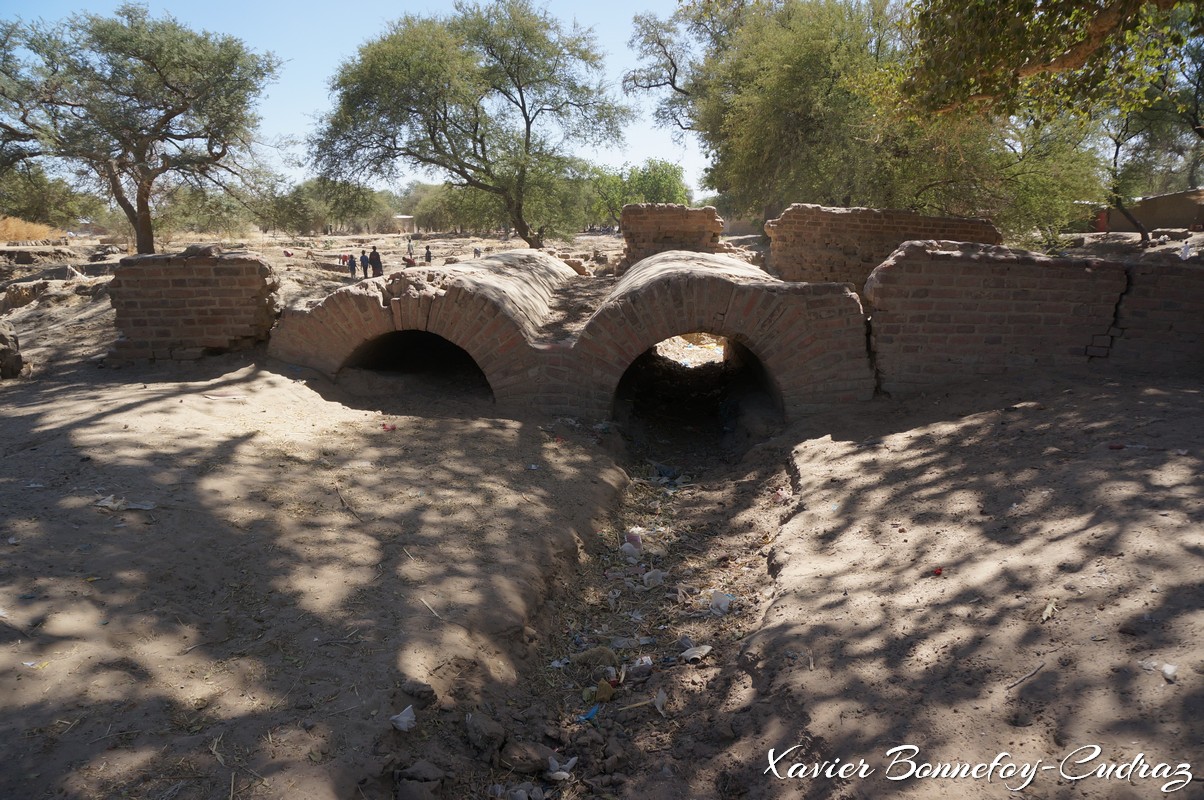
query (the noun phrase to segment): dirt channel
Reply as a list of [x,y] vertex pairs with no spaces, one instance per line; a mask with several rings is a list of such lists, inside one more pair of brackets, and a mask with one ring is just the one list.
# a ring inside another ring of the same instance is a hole
[[[461,375],[363,373],[340,384],[253,353],[167,366],[103,367],[114,334],[105,279],[69,276],[2,318],[16,326],[33,374],[0,387],[0,797],[175,800],[231,798],[1009,798],[1033,771],[1019,797],[1120,799],[1204,795],[1204,384],[1196,377],[1135,378],[1104,374],[980,384],[902,401],[883,398],[736,441],[694,419],[658,413],[632,422],[498,418],[488,397]],[[331,268],[267,251],[299,303],[342,283]],[[988,776],[928,776],[921,763],[988,765],[1007,754]],[[709,357],[710,342],[667,350],[674,363]]]

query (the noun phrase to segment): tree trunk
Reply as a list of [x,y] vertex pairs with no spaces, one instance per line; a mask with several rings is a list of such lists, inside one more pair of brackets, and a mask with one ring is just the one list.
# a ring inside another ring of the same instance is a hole
[[1150,243],[1150,236],[1148,231],[1145,227],[1125,206],[1121,197],[1118,192],[1113,192],[1113,204],[1139,233],[1141,237],[1141,242],[1142,246],[1148,246]]
[[539,233],[533,232],[523,217],[523,207],[522,202],[506,198],[505,202],[509,218],[513,224],[515,232],[532,248],[538,249],[544,246],[543,238]]
[[155,253],[152,216],[150,206],[150,184],[138,184],[136,195],[136,217],[132,222],[134,226],[136,239],[136,253],[141,254],[151,254]]

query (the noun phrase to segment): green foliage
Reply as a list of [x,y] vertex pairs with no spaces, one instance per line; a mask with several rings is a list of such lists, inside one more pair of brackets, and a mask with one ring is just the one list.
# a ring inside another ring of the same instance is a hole
[[[706,183],[719,191],[727,215],[773,216],[791,202],[908,209],[929,214],[990,217],[1014,237],[1060,223],[1081,213],[1081,202],[1103,196],[1098,158],[1081,126],[1058,118],[1041,125],[1018,118],[990,120],[916,112],[902,97],[900,83],[907,54],[905,33],[892,5],[884,0],[787,0],[775,3],[698,2],[682,5],[671,21],[680,30],[693,32],[694,54],[673,83],[660,82],[671,95],[663,115],[672,109],[681,124],[695,131],[712,157]],[[650,84],[656,63],[628,76],[628,85]],[[656,29],[645,19],[644,34]],[[669,74],[662,60],[661,78]]]
[[275,57],[255,55],[238,38],[192,31],[171,18],[152,20],[144,6],[122,5],[113,19],[83,13],[58,24],[9,22],[0,24],[0,151],[8,157],[46,157],[74,165],[93,177],[125,212],[136,232],[138,252],[154,252],[152,196],[156,183],[166,175],[187,182],[227,181],[236,169],[237,159],[249,153],[256,120],[253,103],[278,68]]
[[1098,156],[1095,127],[1080,120],[1063,118],[1055,121],[1013,120],[999,132],[1000,141],[994,152],[995,168],[989,173],[990,183],[983,186],[984,215],[993,219],[1009,241],[1025,246],[1038,247],[1056,240],[1059,232],[1070,227],[1082,228],[1106,198],[1106,171]]
[[166,241],[176,234],[216,234],[223,238],[241,235],[251,223],[251,214],[241,200],[226,192],[189,185],[181,184],[171,189],[156,205],[155,225],[161,240]]
[[603,221],[619,225],[623,205],[635,203],[661,203],[690,204],[690,192],[684,181],[684,172],[681,166],[660,159],[650,158],[642,166],[617,169],[594,167],[589,178],[589,186],[592,196],[589,202],[588,214],[591,222]]
[[0,215],[18,218],[29,222],[42,223],[63,230],[74,229],[81,218],[93,218],[103,210],[104,202],[94,195],[78,191],[65,180],[48,176],[41,164],[34,161],[23,161],[6,170],[0,170]]
[[910,26],[917,45],[911,59],[907,91],[927,109],[941,109],[970,103],[1003,114],[1038,105],[1046,108],[1097,102],[1117,103],[1131,111],[1188,38],[1204,32],[1204,5],[1197,0],[1122,0],[1107,3],[1096,0],[922,0],[914,5]]
[[690,192],[684,181],[684,172],[681,166],[664,160],[652,158],[646,161],[643,166],[632,169],[628,176],[632,196],[636,198],[634,202],[657,203],[670,203],[688,205],[690,201]]
[[451,183],[497,197],[518,234],[535,247],[543,243],[539,229],[549,230],[562,222],[554,196],[564,180],[572,180],[573,162],[566,153],[568,145],[618,141],[620,125],[628,111],[610,99],[601,80],[601,58],[591,34],[574,26],[569,28],[525,0],[500,0],[485,6],[458,1],[453,15],[445,19],[406,16],[391,25],[384,35],[361,47],[356,57],[342,67],[332,84],[337,104],[311,141],[312,160],[322,174],[333,179],[364,175],[395,178],[402,167],[426,169]]

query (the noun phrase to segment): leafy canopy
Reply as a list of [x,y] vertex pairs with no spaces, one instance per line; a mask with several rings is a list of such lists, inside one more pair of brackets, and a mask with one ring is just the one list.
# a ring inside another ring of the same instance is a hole
[[661,159],[649,158],[640,167],[625,166],[621,169],[595,168],[589,184],[592,192],[591,213],[593,221],[604,220],[615,225],[620,223],[623,205],[637,203],[655,203],[688,204],[691,198],[689,189],[684,182],[684,171],[681,166]]
[[907,83],[908,93],[927,109],[947,109],[968,104],[1007,114],[1032,103],[1061,105],[1106,101],[1134,106],[1186,41],[1204,32],[1204,3],[1199,0],[920,0],[914,4],[910,26],[916,42]]
[[[1081,126],[1026,118],[983,120],[914,112],[899,91],[909,44],[895,5],[885,0],[783,0],[772,2],[684,2],[668,21],[643,18],[634,41],[646,62],[624,79],[628,89],[659,91],[662,123],[695,133],[711,155],[706,181],[735,212],[771,216],[792,201],[838,206],[863,205],[959,216],[988,216],[1012,233],[1069,219],[1077,213],[1075,201],[1102,197],[1098,164]],[[689,36],[686,42],[665,34],[666,30]]]
[[391,25],[386,34],[362,46],[355,58],[343,65],[332,84],[336,104],[311,142],[312,160],[322,174],[336,179],[397,178],[403,170],[417,168],[442,177],[453,186],[470,188],[494,196],[518,234],[533,246],[541,246],[544,236],[561,225],[560,204],[551,201],[563,180],[571,180],[577,167],[568,146],[618,141],[627,110],[611,98],[601,79],[602,59],[591,32],[566,25],[524,0],[499,0],[486,5],[458,1],[447,19],[407,15]]
[[256,99],[276,73],[278,61],[271,55],[256,55],[235,37],[191,30],[170,17],[152,20],[144,6],[122,5],[114,18],[82,13],[57,24],[13,21],[0,23],[0,153],[10,160],[43,157],[69,163],[100,183],[124,211],[135,231],[138,252],[153,252],[152,194],[156,182],[165,176],[187,182],[226,181],[237,172],[237,158],[250,154],[257,118],[253,110]]

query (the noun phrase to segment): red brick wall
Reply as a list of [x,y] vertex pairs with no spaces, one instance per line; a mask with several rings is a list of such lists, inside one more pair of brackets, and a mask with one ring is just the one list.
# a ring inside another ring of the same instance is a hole
[[312,309],[285,313],[274,333],[269,354],[335,374],[359,346],[391,331],[417,329],[432,332],[465,349],[485,374],[501,409],[592,418],[609,418],[619,380],[638,355],[669,336],[706,331],[741,344],[761,362],[788,419],[797,419],[812,408],[868,399],[876,387],[901,393],[993,375],[1113,365],[1128,370],[1166,369],[1204,377],[1204,263],[1162,257],[1127,264],[1081,259],[1053,258],[987,245],[912,240],[894,252],[866,281],[870,339],[860,298],[842,283],[783,282],[750,265],[710,254],[671,252],[643,259],[602,296],[596,307],[582,306],[579,333],[549,332],[550,311],[563,291],[572,296],[587,281],[545,254],[518,252],[452,268],[407,271],[340,289]]
[[771,241],[768,271],[784,280],[799,281],[852,283],[858,292],[862,291],[866,277],[904,241],[931,239],[999,244],[1002,240],[998,230],[987,220],[925,216],[905,211],[858,208],[832,208],[806,204],[793,204],[779,218],[766,223],[765,230]]
[[865,320],[859,299],[843,285],[785,283],[765,274],[759,268],[705,254],[667,253],[640,262],[616,286],[593,315],[571,351],[576,356],[562,400],[566,404],[549,407],[548,412],[609,418],[615,390],[624,372],[639,355],[666,338],[693,332],[706,332],[739,342],[759,359],[773,385],[787,419],[795,420],[808,410],[828,404],[868,399],[873,393],[873,378],[865,347]]
[[665,251],[674,250],[709,253],[726,253],[733,249],[719,241],[725,224],[714,207],[693,208],[675,204],[629,204],[622,209],[621,229],[625,242],[624,256],[617,273],[622,274],[628,267],[645,258]]
[[267,263],[245,253],[223,254],[215,248],[191,248],[182,254],[133,256],[122,260],[108,289],[121,336],[116,345],[116,356],[139,359],[195,359],[209,352],[224,352],[248,348],[266,339],[277,315],[276,279]]
[[1184,374],[1204,375],[1204,264],[1198,258],[1185,262],[1175,257],[1153,256],[1128,265],[1129,288],[1121,299],[1114,327],[1109,332],[1112,337],[1109,360],[1119,366],[1143,369],[1175,369]]
[[348,286],[331,294],[311,309],[285,311],[272,335],[269,354],[282,360],[306,365],[335,376],[359,347],[392,331],[421,330],[437,335],[467,352],[484,374],[499,406],[529,411],[534,397],[546,388],[540,378],[539,350],[531,345],[547,317],[555,290],[579,277],[561,261],[543,252],[521,250],[492,255],[484,259],[436,268],[410,268]]
[[998,247],[950,242],[908,242],[869,276],[865,293],[871,320],[871,347],[881,388],[888,392],[902,392],[986,375],[1107,365],[1133,370],[1173,369],[1181,373],[1204,374],[1204,265],[1162,258],[1129,263],[1050,257]]

